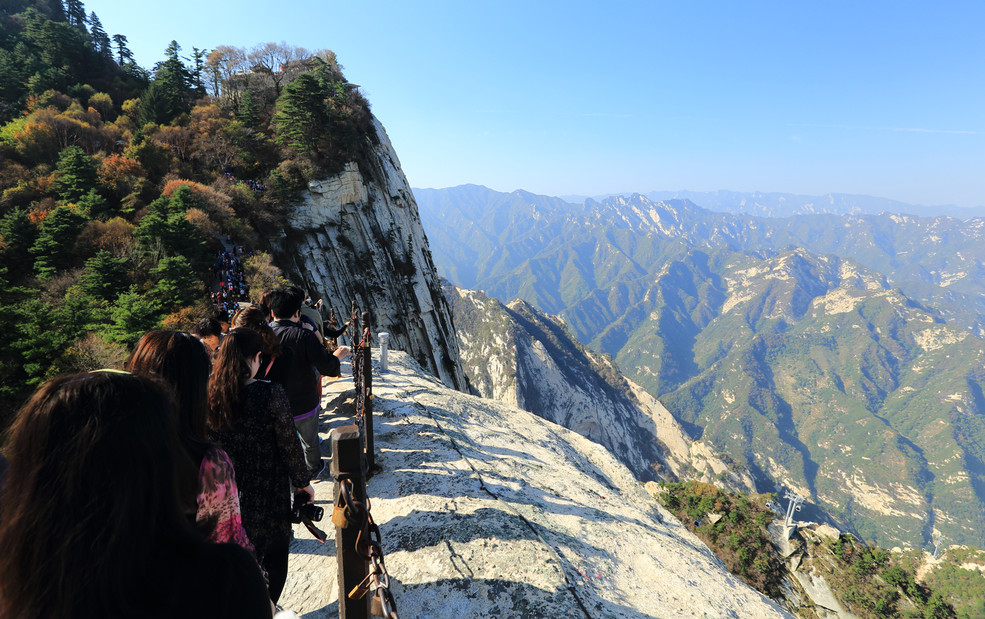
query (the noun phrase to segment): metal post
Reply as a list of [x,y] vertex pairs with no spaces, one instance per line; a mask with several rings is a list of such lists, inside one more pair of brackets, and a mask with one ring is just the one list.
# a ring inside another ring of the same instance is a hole
[[[366,595],[360,599],[350,599],[347,594],[363,581],[369,573],[369,561],[357,552],[356,545],[360,530],[358,523],[351,523],[345,528],[336,527],[336,547],[338,571],[339,611],[339,619],[368,619],[371,615],[371,596]],[[339,494],[341,490],[339,480],[344,477],[352,482],[352,498],[363,503],[367,500],[363,468],[363,455],[358,426],[348,425],[335,428],[330,433],[333,444],[331,472],[335,480],[334,487],[335,506],[339,504]]]
[[388,371],[388,356],[389,334],[388,332],[380,332],[378,336],[380,343],[380,373]]
[[373,424],[372,366],[371,347],[370,342],[369,313],[365,311],[362,315],[363,341],[362,351],[363,357],[363,370],[362,385],[364,401],[364,417],[365,439],[366,457],[369,471],[373,472],[375,465],[375,456],[374,452],[375,446]]
[[793,525],[793,516],[795,512],[799,512],[801,509],[801,505],[805,499],[793,492],[787,491],[784,497],[789,500],[787,511],[786,513],[785,526],[789,527]]

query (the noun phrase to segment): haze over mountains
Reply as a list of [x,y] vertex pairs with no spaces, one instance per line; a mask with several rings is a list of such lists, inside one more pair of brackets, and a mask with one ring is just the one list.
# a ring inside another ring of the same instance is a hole
[[860,534],[883,545],[925,546],[936,528],[953,542],[983,545],[985,500],[985,344],[982,340],[985,228],[984,221],[892,215],[800,215],[777,219],[709,211],[687,200],[654,201],[642,194],[576,204],[520,191],[504,194],[474,185],[441,190],[414,190],[438,270],[459,287],[477,289],[505,301],[521,297],[545,313],[561,315],[572,332],[593,351],[611,354],[622,371],[662,401],[691,434],[749,467],[763,489],[790,487]]
[[[653,191],[643,194],[652,201],[673,200],[689,200],[709,210],[769,217],[782,217],[801,214],[876,214],[885,212],[900,213],[922,216],[948,216],[963,219],[985,216],[985,206],[963,207],[952,205],[916,205],[885,198],[864,195],[832,193],[819,196],[774,192],[739,192],[724,190],[704,192],[682,190],[678,191]],[[630,197],[633,193],[622,193],[597,196],[586,196],[568,195],[559,197],[569,202],[581,203],[590,198],[598,201],[617,196]]]

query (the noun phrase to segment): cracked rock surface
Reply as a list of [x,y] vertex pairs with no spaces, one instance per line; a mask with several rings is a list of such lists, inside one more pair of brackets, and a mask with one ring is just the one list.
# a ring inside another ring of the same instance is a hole
[[[476,618],[511,617],[788,617],[778,606],[731,575],[706,546],[661,508],[623,466],[601,446],[535,415],[507,405],[453,391],[427,374],[406,354],[390,350],[390,369],[382,374],[374,360],[373,384],[376,461],[382,468],[367,484],[373,518],[379,527],[392,591],[401,617]],[[315,485],[317,503],[327,510],[321,525],[330,535],[327,544],[318,544],[300,524],[295,529],[287,583],[280,604],[304,618],[338,617],[337,565],[331,520],[332,482],[326,473]],[[326,384],[322,425],[323,453],[328,454],[329,427],[347,424],[353,383],[344,370],[342,379]]]

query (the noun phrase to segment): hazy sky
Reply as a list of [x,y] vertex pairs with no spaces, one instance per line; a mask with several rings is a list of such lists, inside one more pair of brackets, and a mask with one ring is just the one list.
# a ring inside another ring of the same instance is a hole
[[410,183],[416,187],[444,187],[475,182],[504,192],[519,189],[550,195],[662,190],[795,192],[804,194],[853,193],[882,196],[917,204],[985,205],[985,1],[900,2],[622,1],[455,0],[240,1],[176,0],[149,3],[118,0],[85,0],[110,34],[125,33],[140,65],[151,68],[172,38],[186,51],[226,44],[246,47],[268,41],[335,50],[349,80],[360,85],[391,138]]

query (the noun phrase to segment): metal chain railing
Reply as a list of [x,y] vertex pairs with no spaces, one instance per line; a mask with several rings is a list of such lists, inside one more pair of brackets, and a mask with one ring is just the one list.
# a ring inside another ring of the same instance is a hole
[[390,588],[390,577],[385,565],[380,529],[372,519],[370,500],[367,496],[364,503],[353,498],[351,479],[341,478],[339,485],[344,521],[350,526],[358,522],[359,532],[356,539],[355,551],[362,557],[373,564],[368,575],[346,595],[351,599],[361,599],[373,588],[372,614],[389,619],[399,619],[395,601]]

